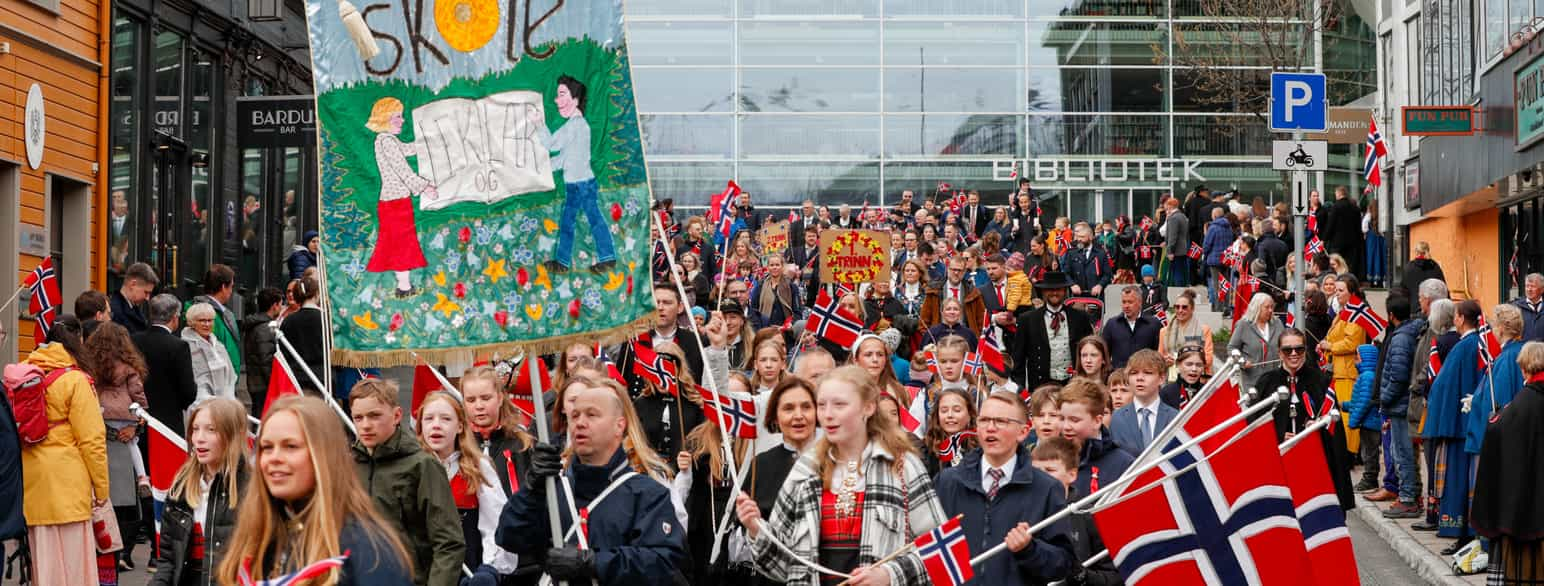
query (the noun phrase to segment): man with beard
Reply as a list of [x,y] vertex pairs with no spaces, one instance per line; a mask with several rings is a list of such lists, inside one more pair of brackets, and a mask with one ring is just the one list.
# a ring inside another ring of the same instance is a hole
[[1037,287],[1042,292],[1044,305],[1021,315],[1017,321],[1015,343],[1013,347],[1015,368],[1013,379],[1024,382],[1021,388],[1034,389],[1045,383],[1064,383],[1071,378],[1071,371],[1075,358],[1073,350],[1076,342],[1092,333],[1092,324],[1088,315],[1080,310],[1064,306],[1068,290],[1073,284],[1062,271],[1055,270],[1047,272]]

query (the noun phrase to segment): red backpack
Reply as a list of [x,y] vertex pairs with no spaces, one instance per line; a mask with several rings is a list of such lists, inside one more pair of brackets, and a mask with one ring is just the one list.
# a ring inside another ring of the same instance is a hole
[[9,365],[4,368],[4,388],[9,398],[23,447],[38,444],[46,438],[53,423],[49,421],[47,416],[46,393],[48,387],[66,373],[78,370],[74,367],[59,368],[45,373],[35,365],[22,363]]

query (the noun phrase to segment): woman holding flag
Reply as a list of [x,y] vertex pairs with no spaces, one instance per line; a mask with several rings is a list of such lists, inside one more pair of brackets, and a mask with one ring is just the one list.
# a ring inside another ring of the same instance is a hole
[[[725,457],[724,434],[717,419],[705,419],[686,436],[685,449],[677,455],[676,462],[679,471],[675,480],[676,490],[686,489],[684,501],[687,514],[687,544],[692,564],[692,577],[697,580],[719,581],[729,578],[723,564],[710,564],[716,533],[721,517],[733,513],[730,509],[736,472]],[[754,457],[754,438],[737,437],[733,440],[734,462],[742,463]],[[730,393],[725,393],[725,401],[738,394],[732,388]],[[721,555],[720,561],[727,559]]]
[[[1328,356],[1331,364],[1331,372],[1336,399],[1340,405],[1350,402],[1358,373],[1357,366],[1360,359],[1356,349],[1370,339],[1362,326],[1345,319],[1346,313],[1342,311],[1336,315],[1330,330],[1318,347],[1321,357]],[[1346,308],[1353,299],[1360,301],[1363,297],[1358,280],[1350,274],[1341,274],[1337,277],[1336,296],[1339,307]],[[1359,454],[1359,436],[1348,431],[1346,438],[1348,451],[1352,454]],[[1342,413],[1343,421],[1349,420],[1349,410]],[[1465,392],[1473,391],[1472,384]]]
[[703,421],[700,395],[696,391],[696,382],[689,369],[684,368],[685,360],[682,350],[674,343],[662,342],[656,344],[653,353],[642,347],[636,348],[635,372],[643,371],[655,364],[663,364],[667,374],[663,376],[641,375],[644,388],[640,396],[632,401],[650,446],[661,459],[671,461],[684,448],[686,435]]
[[321,399],[310,397],[286,397],[275,402],[266,413],[257,438],[257,478],[247,485],[248,493],[242,500],[230,543],[215,573],[218,583],[245,585],[257,580],[310,577],[326,577],[319,581],[340,586],[406,586],[412,584],[411,560],[394,527],[380,515],[353,468],[348,439],[336,413]]
[[959,389],[946,389],[938,392],[932,404],[934,407],[927,417],[923,460],[931,478],[936,479],[941,471],[964,461],[964,456],[980,446],[975,433],[977,413],[976,400],[967,391]]
[[162,516],[157,570],[151,582],[152,586],[205,586],[216,583],[214,571],[220,564],[231,534],[237,523],[237,506],[248,483],[247,410],[238,400],[230,398],[209,398],[192,407],[188,422],[188,457],[179,469],[168,494]]
[[780,491],[771,516],[764,523],[756,501],[743,492],[736,499],[737,516],[747,529],[754,560],[762,574],[774,581],[798,585],[837,584],[844,578],[811,569],[816,565],[852,576],[847,583],[858,586],[926,584],[928,579],[920,555],[909,546],[913,540],[945,522],[945,516],[923,466],[907,436],[893,420],[878,414],[880,388],[862,368],[849,365],[834,370],[821,381],[816,393],[817,414],[825,436],[801,454]]

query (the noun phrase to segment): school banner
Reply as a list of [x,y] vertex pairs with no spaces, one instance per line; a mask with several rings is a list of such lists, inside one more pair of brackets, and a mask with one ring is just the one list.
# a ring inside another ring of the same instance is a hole
[[822,257],[820,278],[822,282],[852,285],[890,280],[890,234],[883,231],[865,230],[826,229],[820,232],[820,248]]
[[764,254],[784,253],[789,247],[789,230],[790,226],[789,222],[773,221],[766,224],[759,232],[758,237]]
[[414,352],[431,362],[460,361],[502,350],[558,351],[573,340],[588,343],[632,335],[653,310],[649,271],[649,195],[623,32],[621,0],[522,2],[515,0],[445,0],[357,5],[345,0],[307,0],[320,154],[321,233],[334,363],[352,366],[388,366],[414,363]]

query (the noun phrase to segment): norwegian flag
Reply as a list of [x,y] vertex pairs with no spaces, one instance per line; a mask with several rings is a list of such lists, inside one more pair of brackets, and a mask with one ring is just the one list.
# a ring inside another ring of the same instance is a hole
[[321,560],[305,566],[293,573],[265,580],[255,581],[251,575],[252,560],[244,557],[242,565],[238,573],[239,586],[294,586],[314,580],[334,571],[340,572],[345,562],[350,555],[350,551],[345,551],[342,555]]
[[1318,209],[1318,206],[1313,206],[1310,210],[1307,219],[1307,231],[1316,238],[1318,231],[1318,222],[1316,213]]
[[1383,334],[1387,326],[1387,322],[1373,310],[1362,298],[1353,296],[1339,313],[1337,319],[1349,322],[1362,327],[1367,334],[1369,340],[1375,339]]
[[800,217],[795,210],[789,210],[788,222],[791,224],[796,222],[800,220]]
[[963,451],[961,447],[964,440],[968,438],[976,438],[976,432],[972,430],[964,430],[951,435],[940,442],[936,449],[936,454],[940,462],[947,463],[951,463],[957,455],[961,455]]
[[1322,445],[1318,438],[1310,438],[1298,442],[1281,451],[1282,464],[1288,470],[1287,481],[1314,575],[1317,584],[1359,585],[1359,576],[1351,539],[1345,524],[1345,514],[1340,508],[1333,482],[1329,475]]
[[595,346],[596,356],[600,363],[604,365],[608,376],[614,380],[621,382],[624,386],[627,384],[625,378],[616,363],[612,360],[598,342]]
[[1387,156],[1386,143],[1377,128],[1375,119],[1370,120],[1369,132],[1365,148],[1366,152],[1364,167],[1364,177],[1367,181],[1368,187],[1364,192],[1381,185],[1380,159]]
[[1241,241],[1236,241],[1226,249],[1223,254],[1222,259],[1223,264],[1239,271],[1244,271],[1243,263],[1244,257],[1241,247]]
[[910,409],[898,409],[899,422],[905,431],[919,438],[923,437],[922,428],[922,422],[912,413]]
[[1071,230],[1061,230],[1056,233],[1056,238],[1057,246],[1059,251],[1064,251],[1071,248]]
[[429,393],[442,390],[444,388],[437,375],[436,371],[427,364],[421,362],[415,367],[409,413],[417,413],[424,399]]
[[142,411],[139,415],[147,421],[148,454],[149,458],[146,472],[150,482],[152,495],[156,501],[164,502],[167,494],[170,490],[177,473],[188,457],[186,441],[163,423]]
[[1154,315],[1163,325],[1168,326],[1168,317],[1165,308],[1160,304],[1154,306]]
[[1309,239],[1305,246],[1305,262],[1312,262],[1316,255],[1323,254],[1325,250],[1325,246],[1322,240],[1314,233]]
[[1152,218],[1148,216],[1143,216],[1140,222],[1140,227],[1141,231],[1146,232],[1152,229],[1154,225]]
[[[1312,584],[1313,579],[1304,542],[1269,417],[1247,426],[1240,422],[1146,471],[1111,504],[1094,512],[1094,519],[1116,565],[1129,586],[1149,586],[1163,584],[1264,585]],[[1159,440],[1168,452],[1239,413],[1236,387],[1229,382],[1208,395],[1193,400]],[[1135,466],[1159,456],[1153,451]]]
[[719,424],[732,436],[744,439],[755,439],[757,435],[757,416],[754,398],[731,392],[726,392],[720,395],[700,386],[695,386],[702,399],[702,407],[707,420]]
[[1481,313],[1478,324],[1479,346],[1478,359],[1480,368],[1485,369],[1490,367],[1502,350],[1502,344],[1495,332]]
[[737,201],[741,193],[741,188],[732,180],[727,183],[726,190],[712,197],[708,214],[709,221],[715,223],[717,230],[725,239],[729,238],[737,209]]
[[1429,351],[1427,364],[1425,368],[1425,372],[1429,381],[1434,381],[1437,377],[1442,366],[1442,359],[1439,353],[1437,340],[1433,339]]
[[967,540],[960,522],[961,517],[957,515],[930,531],[917,537],[913,544],[923,562],[931,583],[935,585],[959,586],[973,579],[974,575],[970,562],[971,556]]
[[1007,372],[1003,349],[997,339],[996,330],[991,328],[978,345],[980,363],[993,369],[997,372]]
[[30,289],[29,312],[33,314],[36,325],[34,332],[35,344],[39,346],[46,344],[47,336],[57,316],[57,309],[61,301],[61,295],[56,272],[53,266],[52,257],[45,258],[24,281],[24,286]]
[[1192,242],[1190,245],[1188,252],[1188,257],[1193,260],[1200,260],[1205,252],[1199,244]]
[[806,323],[806,331],[812,332],[819,338],[827,339],[843,348],[849,348],[855,343],[863,328],[862,322],[850,312],[840,306],[832,296],[822,289]]
[[265,416],[273,403],[277,400],[286,396],[301,396],[297,380],[280,353],[275,353],[273,360],[266,397],[262,412]]
[[666,360],[652,348],[640,343],[634,342],[634,357],[632,372],[673,395],[678,395],[676,385],[677,370],[674,363]]
[[942,375],[938,365],[935,353],[931,351],[927,351],[924,353],[925,358],[926,369],[935,375]]
[[1224,277],[1219,279],[1217,286],[1219,298],[1225,298],[1231,296],[1233,286],[1230,279]]
[[1285,322],[1286,327],[1291,328],[1296,328],[1296,320],[1294,312],[1287,312]]
[[983,368],[984,364],[978,353],[974,352],[966,352],[963,363],[963,372],[967,375],[979,375]]

